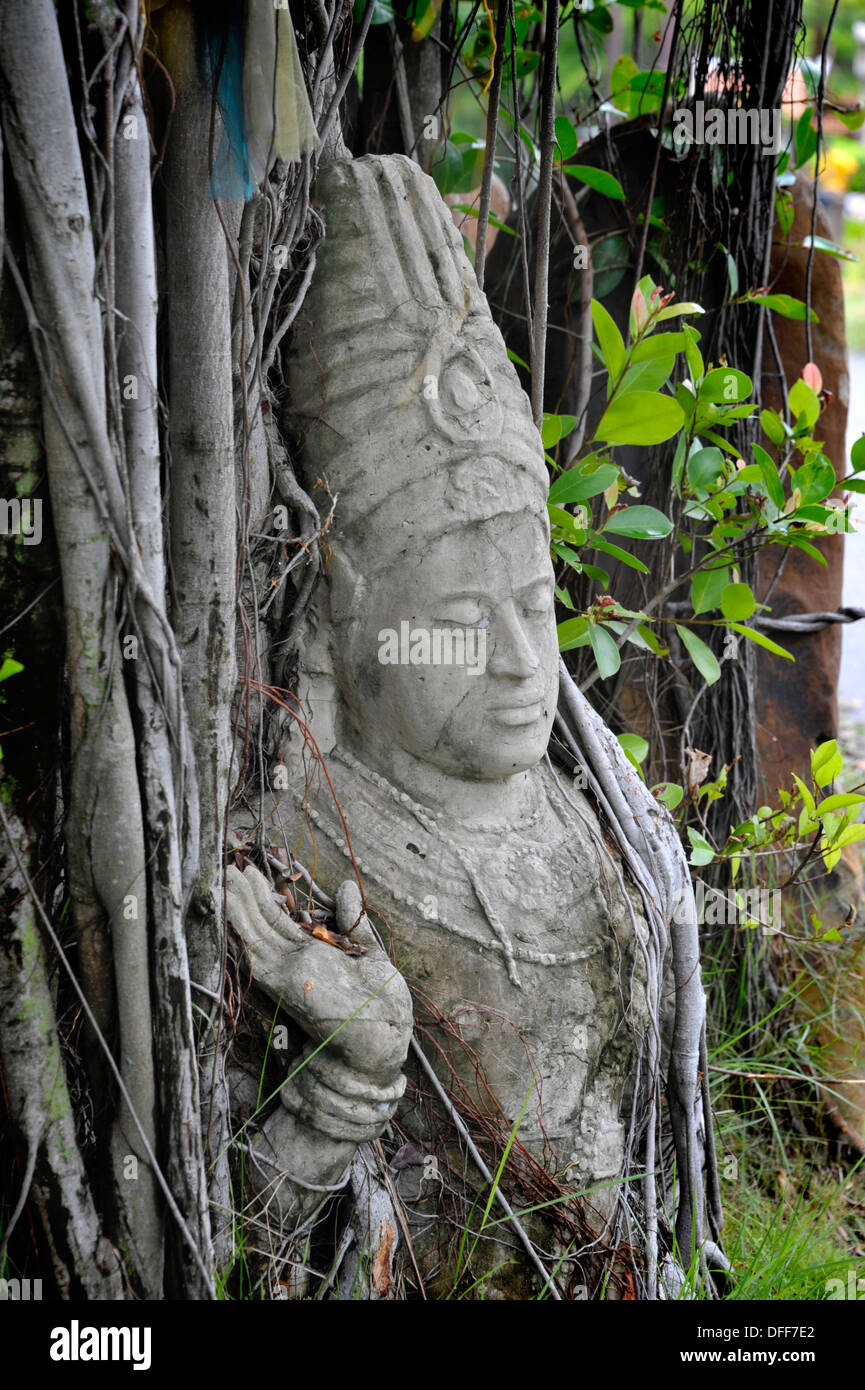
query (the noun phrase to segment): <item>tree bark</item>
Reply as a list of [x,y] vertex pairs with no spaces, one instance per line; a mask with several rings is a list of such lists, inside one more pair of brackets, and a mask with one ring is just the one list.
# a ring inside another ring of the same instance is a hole
[[[0,1266],[8,1239],[28,1195],[36,1209],[58,1290],[64,1298],[117,1299],[124,1295],[119,1254],[104,1237],[77,1142],[75,1122],[57,1035],[52,994],[48,983],[45,954],[34,909],[12,848],[14,842],[24,851],[30,840],[21,821],[0,808],[3,822],[0,838],[0,880],[3,890],[0,942],[0,1060],[11,1120],[22,1142],[26,1156],[19,1168],[21,1188],[0,1252]],[[0,771],[0,794],[8,791]]]
[[[237,683],[234,635],[237,545],[231,344],[231,310],[226,237],[208,188],[214,103],[200,63],[195,21],[187,9],[172,9],[160,26],[161,54],[174,84],[176,102],[164,163],[167,310],[168,318],[171,579],[174,626],[183,660],[183,683],[198,771],[201,821],[198,877],[187,917],[190,968],[194,983],[221,998],[224,974],[223,845],[231,759],[231,711]],[[204,1042],[212,1060],[202,1073],[205,1139],[211,1154],[211,1198],[224,1211],[219,1224],[230,1237],[227,1156],[227,1090],[211,1043]]]
[[[153,409],[112,438],[106,396],[106,375],[113,405],[120,399],[113,351],[106,368],[103,327],[110,350],[114,337],[110,244],[97,260],[92,223],[100,225],[88,199],[56,17],[48,0],[1,15],[4,128],[21,203],[32,300],[18,268],[13,266],[40,366],[49,479],[61,560],[67,634],[71,769],[66,797],[67,880],[85,990],[102,1036],[112,1028],[116,1004],[122,1057],[121,1077],[128,1099],[113,1131],[114,1185],[119,1218],[142,1289],[161,1292],[161,1214],[141,1143],[154,1150],[154,1068],[146,922],[148,906],[153,927],[155,1027],[166,1170],[184,1237],[178,1286],[190,1297],[209,1295],[212,1260],[200,1129],[188,962],[182,932],[180,875],[176,860],[183,842],[171,798],[186,806],[185,828],[194,823],[194,776],[182,770],[187,744],[182,703],[175,691],[178,661],[159,589],[158,492],[153,489]],[[138,290],[120,278],[129,320],[121,353],[142,381],[155,381],[147,269]],[[138,206],[131,212],[127,200],[144,196],[148,180],[141,161],[119,159],[121,221],[116,246],[141,267],[152,254]],[[124,679],[117,619],[121,594],[145,650],[136,684],[141,727],[138,748]],[[93,1037],[88,1050],[92,1092],[108,1116],[109,1075]],[[127,434],[138,473],[134,501],[122,447]],[[147,845],[137,755],[140,750],[148,823]],[[114,130],[108,121],[106,166],[111,175]],[[169,727],[176,732],[173,784]],[[40,85],[32,84],[35,53],[39,54]],[[108,323],[104,326],[96,289],[102,291]],[[135,535],[136,520],[142,521],[143,544]]]

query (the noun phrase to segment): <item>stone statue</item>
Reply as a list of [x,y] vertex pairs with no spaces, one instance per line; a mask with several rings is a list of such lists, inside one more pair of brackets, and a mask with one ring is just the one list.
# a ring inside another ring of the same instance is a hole
[[[685,1092],[684,1110],[699,1109],[695,1044],[676,1050],[669,916],[629,881],[585,787],[579,739],[562,729],[563,763],[548,758],[560,686],[543,450],[523,392],[444,205],[430,179],[405,157],[370,157],[328,165],[316,185],[328,228],[296,338],[290,402],[306,488],[328,488],[332,498],[331,551],[308,616],[296,687],[303,733],[293,736],[269,822],[334,903],[336,938],[360,956],[313,935],[315,918],[299,924],[256,866],[229,869],[229,918],[247,946],[256,980],[299,1025],[309,1040],[252,1148],[262,1161],[257,1180],[285,1219],[300,1220],[345,1171],[357,1146],[380,1135],[393,1117],[427,1169],[454,1183],[466,1165],[456,1135],[441,1139],[416,1058],[405,1063],[414,1019],[438,1082],[487,1137],[497,1128],[506,1138],[517,1121],[521,1160],[564,1192],[582,1192],[591,1231],[610,1246],[634,1238],[635,1193],[624,1180],[642,1171],[636,1155],[658,1124],[657,1089],[672,1040]],[[602,783],[613,767],[643,833],[656,807],[608,739],[595,758]],[[428,1269],[447,1266],[435,1218],[406,1199],[415,1257]],[[516,1283],[489,1278],[486,1296],[521,1297]],[[688,988],[702,996],[694,952]]]

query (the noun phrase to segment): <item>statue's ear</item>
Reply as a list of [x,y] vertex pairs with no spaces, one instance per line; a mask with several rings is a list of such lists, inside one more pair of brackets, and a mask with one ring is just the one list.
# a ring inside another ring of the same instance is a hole
[[346,553],[342,550],[334,547],[326,569],[326,576],[329,592],[331,619],[334,626],[340,626],[357,618],[363,604],[366,588],[365,580],[354,568]]

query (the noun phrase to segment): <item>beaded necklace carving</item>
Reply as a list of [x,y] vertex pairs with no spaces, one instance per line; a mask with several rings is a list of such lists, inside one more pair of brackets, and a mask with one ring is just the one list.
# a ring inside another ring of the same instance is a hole
[[[433,841],[450,853],[462,870],[463,878],[449,878],[439,860],[435,874],[429,874],[430,886],[444,884],[456,889],[464,888],[466,880],[493,934],[492,939],[479,937],[463,925],[448,918],[436,908],[434,916],[426,916],[422,899],[393,886],[393,878],[375,867],[364,857],[357,857],[358,870],[385,890],[396,902],[418,910],[421,920],[432,929],[439,927],[484,951],[491,950],[503,956],[509,979],[515,987],[522,988],[516,961],[549,967],[570,966],[586,959],[591,950],[548,953],[513,941],[483,884],[471,850],[444,829],[430,812],[342,746],[331,749],[329,758],[340,762],[376,792],[379,797],[413,818]],[[477,821],[469,828],[472,835],[494,836],[498,842],[506,831],[524,834],[538,824],[542,811],[541,795],[536,792],[537,804],[521,822],[510,824]],[[306,807],[306,815],[346,859],[351,857],[341,824],[334,825],[329,817],[314,807]],[[517,846],[512,852],[514,858],[536,863],[550,848],[539,842]],[[544,788],[555,814],[565,823],[567,810],[552,784]],[[527,893],[521,901],[528,911],[540,904],[538,899]],[[420,862],[411,866],[415,878],[425,876]]]

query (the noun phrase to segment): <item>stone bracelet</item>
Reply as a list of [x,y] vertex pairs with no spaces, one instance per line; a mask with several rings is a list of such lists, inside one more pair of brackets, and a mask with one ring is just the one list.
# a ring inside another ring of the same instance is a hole
[[386,1086],[376,1085],[339,1062],[316,1053],[311,1059],[298,1058],[291,1070],[301,1064],[300,1069],[279,1091],[284,1107],[298,1119],[334,1140],[364,1142],[378,1137],[395,1112],[406,1085],[406,1077],[400,1074]]

